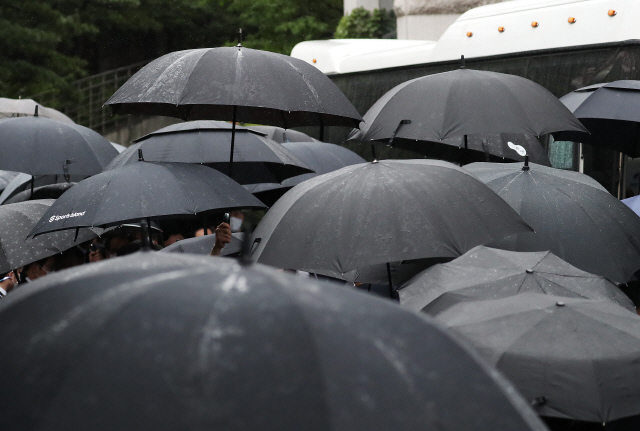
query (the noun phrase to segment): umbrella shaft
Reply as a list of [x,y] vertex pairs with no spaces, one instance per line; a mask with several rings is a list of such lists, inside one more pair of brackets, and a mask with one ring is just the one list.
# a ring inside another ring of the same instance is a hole
[[232,127],[231,146],[230,155],[230,159],[229,176],[232,177],[233,163],[234,154],[235,140],[236,122],[237,108],[235,105],[233,108]]

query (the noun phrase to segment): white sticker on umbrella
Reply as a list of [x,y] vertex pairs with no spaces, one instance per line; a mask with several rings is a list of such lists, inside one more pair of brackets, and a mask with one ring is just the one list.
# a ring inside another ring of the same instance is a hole
[[508,146],[515,151],[521,156],[526,156],[527,154],[525,148],[519,145],[516,145],[511,142],[508,142]]

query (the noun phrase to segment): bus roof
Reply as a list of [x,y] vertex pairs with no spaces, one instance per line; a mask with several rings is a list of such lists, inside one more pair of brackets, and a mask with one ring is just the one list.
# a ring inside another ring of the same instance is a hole
[[461,54],[468,58],[477,58],[505,54],[568,47],[573,47],[640,39],[640,0],[513,0],[482,6],[468,11],[449,27],[437,42],[431,41],[353,39],[302,42],[294,47],[291,55],[315,65],[325,73],[345,73],[459,59]]

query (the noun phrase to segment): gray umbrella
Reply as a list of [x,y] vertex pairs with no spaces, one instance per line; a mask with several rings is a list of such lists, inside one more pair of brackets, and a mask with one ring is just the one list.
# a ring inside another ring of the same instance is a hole
[[342,273],[370,265],[403,260],[433,257],[457,257],[472,248],[517,232],[523,232],[531,229],[497,195],[465,171],[449,163],[433,160],[386,160],[378,162],[354,165],[305,181],[288,192],[265,215],[253,235],[254,255],[260,262],[278,267],[314,272],[326,270]]
[[28,239],[27,236],[36,224],[55,201],[51,199],[37,200],[0,206],[0,273],[9,271],[64,251],[76,245],[96,237],[98,235],[89,229],[81,229],[76,237],[75,231],[55,232]]
[[[439,144],[444,149],[454,143],[453,151],[464,155],[458,148],[465,148],[491,154],[504,156],[504,150],[496,151],[491,143],[495,140],[488,135],[486,145],[482,147],[482,139],[468,140],[469,135],[506,134],[516,134],[534,137],[552,133],[559,138],[581,138],[587,135],[587,130],[556,97],[543,87],[527,79],[512,75],[462,68],[458,70],[416,78],[396,86],[375,103],[365,115],[359,138],[363,142],[379,141],[418,152],[424,148],[428,150],[434,145],[423,142]],[[476,149],[474,142],[480,145]],[[536,154],[541,152],[537,147]]]
[[281,145],[312,169],[316,173],[309,173],[286,179],[281,184],[269,183],[246,185],[245,188],[252,193],[267,205],[271,206],[287,191],[296,185],[315,176],[335,171],[341,168],[355,164],[364,163],[364,159],[352,151],[338,145],[316,141],[308,141],[304,142],[286,142]]
[[640,218],[630,209],[603,189],[595,180],[583,174],[531,164],[526,170],[521,163],[502,164],[474,163],[464,167],[497,193],[528,222],[535,232],[521,233],[492,244],[497,248],[515,251],[550,251],[567,262],[585,271],[603,276],[614,282],[626,283],[640,267]]
[[265,182],[280,182],[291,177],[313,172],[309,167],[281,145],[244,127],[236,127],[233,168],[231,171],[229,159],[232,127],[229,123],[218,121],[191,121],[168,126],[135,140],[135,144],[129,147],[121,153],[107,166],[107,170],[138,162],[138,149],[143,151],[145,160],[155,162],[175,162],[204,164],[228,175],[241,184],[251,184]]
[[287,431],[374,430],[412,430],[473,431],[486,428],[504,431],[545,431],[545,427],[509,384],[434,322],[390,304],[337,286],[325,285],[274,271],[260,265],[242,266],[233,260],[158,253],[139,253],[49,275],[33,282],[28,290],[15,292],[0,304],[0,362],[12,371],[0,376],[0,391],[12,395],[0,404],[0,429],[95,430],[246,430],[269,429]]
[[306,134],[295,130],[272,126],[250,126],[248,129],[259,132],[264,134],[272,140],[281,144],[289,142],[321,142]]
[[0,170],[0,190],[4,190],[6,187],[11,181],[13,179],[20,173],[16,172],[3,170]]
[[0,195],[0,204],[4,204],[14,196],[24,191],[30,191],[31,187],[29,186],[33,186],[34,190],[39,187],[55,184],[65,184],[71,182],[77,182],[86,178],[86,175],[73,175],[66,177],[63,175],[43,175],[33,176],[23,173],[19,173],[10,180]]
[[33,116],[36,111],[36,107],[38,107],[38,115],[44,117],[72,124],[76,124],[70,118],[61,112],[54,109],[45,107],[42,105],[31,99],[18,99],[0,98],[0,118],[10,117]]
[[473,345],[481,355],[505,374],[518,390],[534,407],[540,415],[606,424],[610,421],[640,414],[640,348],[640,318],[608,300],[591,300],[556,297],[531,293],[496,300],[460,303],[438,315],[437,320],[456,332]]
[[591,274],[578,269],[560,259],[550,252],[513,252],[478,246],[451,262],[433,266],[419,274],[399,290],[400,304],[414,310],[421,310],[430,314],[436,314],[460,302],[495,299],[514,295],[524,292],[532,292],[572,298],[611,300],[635,313],[636,309],[632,301],[617,287],[603,277]]
[[56,199],[62,195],[67,190],[77,183],[74,182],[65,182],[61,183],[52,184],[36,187],[32,190],[24,190],[8,198],[3,204],[8,204],[27,201],[29,200],[48,199]]
[[[176,253],[184,253],[209,255],[215,245],[216,239],[216,234],[211,234],[177,241],[174,243],[160,250],[160,252]],[[221,252],[222,256],[234,255],[240,253],[242,248],[244,233],[233,233],[232,236],[231,242],[225,245]]]
[[155,163],[143,161],[120,168],[111,170],[94,176],[80,182],[61,195],[29,234],[36,235],[47,232],[78,227],[108,226],[119,225],[128,221],[138,221],[142,219],[175,216],[205,216],[212,211],[226,211],[237,208],[264,208],[263,204],[231,179],[215,170],[201,165],[173,163]]
[[23,172],[33,176],[40,175],[92,175],[102,172],[103,168],[118,154],[117,150],[102,136],[90,129],[76,124],[70,124],[38,116],[8,118],[0,120],[0,151],[3,155],[0,159],[0,169],[10,169],[14,171]]

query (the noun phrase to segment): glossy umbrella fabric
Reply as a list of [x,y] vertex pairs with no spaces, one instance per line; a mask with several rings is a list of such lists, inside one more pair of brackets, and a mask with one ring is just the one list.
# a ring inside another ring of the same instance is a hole
[[588,272],[600,275],[614,282],[626,283],[640,267],[640,218],[625,205],[605,191],[595,180],[583,174],[531,164],[529,170],[524,170],[521,163],[502,164],[474,163],[464,167],[502,197],[507,203],[519,213],[535,232],[519,234],[491,244],[497,248],[514,251],[549,251],[574,266]]
[[138,221],[144,218],[154,218],[172,216],[202,215],[214,210],[227,211],[236,208],[264,208],[263,204],[231,179],[213,169],[201,165],[172,163],[154,163],[142,161],[125,167],[111,170],[84,180],[80,182],[60,196],[34,228],[29,235],[37,235],[47,232],[78,227],[119,225],[129,221]]
[[636,309],[632,301],[615,285],[601,276],[594,275],[578,269],[565,262],[550,252],[514,252],[479,246],[450,262],[436,265],[420,273],[400,289],[399,294],[401,305],[417,311],[421,310],[429,314],[437,314],[460,302],[488,300],[506,297],[526,292],[530,292],[572,298],[609,300],[635,313]]
[[301,60],[281,54],[239,47],[206,48],[186,50],[169,53],[149,63],[128,80],[105,104],[112,107],[114,113],[144,114],[177,117],[186,120],[213,119],[271,125],[285,128],[314,125],[356,126],[362,119],[358,112],[333,82],[315,67]]
[[138,162],[138,150],[142,150],[145,160],[155,162],[175,162],[204,164],[232,177],[239,184],[251,184],[263,182],[274,182],[279,183],[290,177],[313,172],[314,171],[285,148],[265,137],[246,128],[236,126],[233,167],[230,171],[230,148],[232,128],[231,124],[219,121],[191,121],[166,127],[134,140],[135,144],[129,147],[121,153],[107,166],[106,170]]
[[601,424],[627,417],[640,415],[640,381],[637,377],[640,370],[640,318],[608,300],[594,300],[563,298],[531,293],[526,293],[502,299],[461,303],[437,315],[437,320],[463,337],[491,364],[503,372],[540,415],[559,418],[573,419]]
[[62,252],[76,245],[97,237],[97,233],[89,229],[80,229],[77,238],[75,231],[56,232],[27,239],[27,235],[53,203],[54,199],[43,199],[0,206],[0,273],[4,273],[31,263]]
[[62,183],[50,184],[34,188],[32,192],[28,189],[15,194],[2,203],[4,204],[8,204],[32,200],[47,199],[57,199],[67,190],[77,183],[73,182],[64,182]]
[[38,115],[40,116],[72,124],[76,123],[63,113],[52,108],[47,108],[31,99],[18,99],[0,98],[0,118],[27,116],[32,116],[35,114],[36,106],[38,107]]
[[521,134],[534,137],[552,133],[559,138],[576,137],[586,137],[587,130],[553,94],[536,83],[518,76],[478,70],[460,69],[454,71],[430,75],[407,81],[393,88],[375,103],[364,116],[364,123],[361,127],[361,142],[380,141],[387,142],[393,137],[393,145],[419,152],[420,146],[415,141],[426,141],[441,143],[449,139],[478,134]]
[[270,207],[287,191],[296,185],[315,176],[335,171],[343,167],[366,162],[363,158],[347,148],[338,145],[316,141],[308,141],[306,142],[286,142],[281,145],[312,169],[314,173],[300,175],[284,180],[281,184],[269,183],[246,185],[245,188]]
[[[209,255],[215,245],[216,237],[215,233],[210,235],[206,235],[180,240],[160,250],[160,252],[169,253],[187,253],[194,254]],[[221,252],[222,257],[236,254],[241,252],[242,248],[244,233],[233,233],[232,236],[231,242],[225,245]]]
[[270,139],[281,144],[289,142],[321,142],[306,134],[296,130],[290,129],[284,129],[280,127],[270,126],[248,126],[250,130],[265,134]]
[[[503,430],[546,430],[510,385],[434,322],[389,303],[335,286],[319,284],[258,266],[242,266],[233,260],[157,253],[139,253],[47,276],[7,298],[0,306],[0,337],[3,341],[0,359],[13,372],[0,375],[0,389],[13,395],[0,406],[0,425],[3,429],[182,430],[218,429],[341,430],[434,429],[464,431],[486,427]],[[182,270],[166,271],[180,262]],[[127,283],[121,273],[129,274],[132,281]]]
[[10,169],[14,171],[26,173],[33,176],[40,175],[93,175],[101,172],[118,153],[116,149],[103,137],[89,128],[75,124],[70,124],[38,116],[8,118],[0,120],[0,150],[3,156],[0,160],[0,169]]
[[580,141],[584,143],[595,145],[619,151],[633,158],[640,156],[640,85],[640,81],[630,80],[622,80],[604,84],[600,84],[579,89],[564,96],[561,100],[585,126],[591,134],[590,138]]
[[529,226],[493,192],[464,170],[449,163],[435,160],[386,160],[378,162],[354,165],[305,181],[288,192],[268,211],[253,234],[253,255],[259,262],[282,268],[309,271],[326,270],[344,273],[358,268],[387,262],[434,257],[456,257],[476,246],[516,233],[530,230]]

